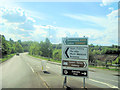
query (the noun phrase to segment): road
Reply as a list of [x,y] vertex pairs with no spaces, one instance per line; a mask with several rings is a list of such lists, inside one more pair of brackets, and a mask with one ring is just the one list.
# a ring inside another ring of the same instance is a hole
[[[61,75],[61,67],[59,64],[55,64],[53,63],[47,62],[47,72],[49,73],[44,73],[42,70],[41,59],[38,59],[30,56],[25,53],[21,53],[20,56],[16,56],[16,55],[12,58],[7,61],[6,61],[1,64],[0,65],[0,72],[2,72],[2,88],[62,88],[63,86],[64,76]],[[97,69],[90,68],[89,71],[89,78],[86,78],[86,87],[89,88],[118,88],[118,75],[117,77],[118,72],[105,70]],[[67,85],[72,88],[82,88],[83,86],[83,78],[79,77],[67,77]]]

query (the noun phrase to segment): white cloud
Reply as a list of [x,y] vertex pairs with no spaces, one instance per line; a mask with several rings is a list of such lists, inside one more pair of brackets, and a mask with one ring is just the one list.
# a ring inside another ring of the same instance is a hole
[[29,33],[31,32],[31,29],[33,29],[33,25],[35,21],[33,18],[29,17],[23,9],[19,7],[11,7],[13,8],[9,7],[11,8],[6,7],[2,7],[1,9],[0,7],[0,32],[2,32],[3,36],[4,34],[7,39],[12,38],[14,40],[20,39],[23,40],[27,40],[31,39],[27,37],[29,37]]
[[[74,19],[83,21],[90,22],[94,23],[103,27],[106,27],[107,22],[105,18],[101,17],[92,16],[88,15],[81,14],[77,15],[71,14],[65,14],[63,15]],[[103,23],[104,23],[104,24],[103,25]]]
[[46,37],[49,38],[52,43],[58,43],[60,41],[58,35],[60,35],[59,30],[56,29],[58,28],[51,25],[34,25],[35,29],[31,34],[30,32],[31,37],[35,40],[37,41],[41,41],[45,39]]
[[42,37],[46,38],[48,36],[46,35],[42,35]]
[[104,6],[102,3],[100,5],[101,7]]
[[101,31],[94,29],[90,29],[92,28],[87,29],[83,28],[77,29],[73,28],[75,29],[67,28],[57,27],[57,29],[58,35],[57,33],[57,38],[68,37],[81,37],[85,36],[91,39],[96,39],[100,37],[102,37],[103,33]]
[[34,29],[35,28],[30,34],[30,35],[32,39],[33,40],[37,41],[41,41],[45,39],[47,36],[48,38],[48,32],[45,27],[44,29],[44,26],[38,25],[34,25]]
[[118,18],[117,19],[118,15],[118,10],[115,10],[113,11],[109,14],[107,16],[110,21],[116,21]]
[[15,0],[0,0],[0,7],[4,7],[9,8],[17,6],[16,5]]
[[14,41],[21,40],[19,39],[24,40],[28,40],[30,39],[24,38],[24,36],[22,33],[21,35],[14,32],[15,33],[11,33],[7,31],[8,32],[5,32],[1,31],[0,33],[5,36],[8,41],[10,38],[14,39]]
[[48,32],[43,29],[40,28],[42,27],[38,25],[34,25],[35,29],[33,32],[36,34],[46,34]]
[[113,11],[114,9],[115,8],[111,7],[108,9]]
[[114,2],[118,2],[120,0],[102,0],[102,4],[101,2],[100,6],[105,6],[109,5]]
[[[9,7],[11,8],[6,7],[2,7],[1,9],[0,7],[0,30],[2,33],[3,34],[8,38],[6,39],[12,38],[14,40],[20,39],[23,40],[30,40],[32,37],[32,40],[37,40],[35,41],[44,40],[42,39],[48,36],[48,28],[49,29],[53,29],[54,27],[50,25],[43,26],[39,25],[36,25],[36,20],[27,13],[26,12],[26,11],[19,7]],[[53,38],[53,36],[49,37],[52,38]],[[46,28],[47,30],[45,30]]]
[[29,33],[29,32],[33,32],[33,30],[27,30],[16,27],[18,28],[15,30],[17,30]]
[[68,28],[60,29],[65,31],[62,32],[61,30],[60,32],[64,33],[69,32],[70,32],[71,36],[72,35],[76,32],[78,33],[80,37],[82,36],[86,36],[90,38],[90,43],[103,44],[101,45],[105,44],[103,45],[117,44],[118,42],[118,17],[117,19],[118,14],[118,10],[115,10],[113,11],[105,17],[99,17],[86,15],[80,14],[82,15],[65,14],[64,15],[73,19],[75,19],[88,22],[94,23],[94,25],[98,25],[102,27],[104,27],[104,29],[103,30],[99,30],[99,27],[97,31],[97,29],[90,28],[86,28],[74,29],[73,30]]
[[[103,28],[102,30],[91,28],[76,28],[72,29],[67,27],[55,27],[51,25],[36,25],[36,20],[28,14],[27,15],[26,11],[21,8],[11,8],[5,9],[7,8],[1,8],[0,11],[0,29],[2,32],[8,39],[11,38],[15,40],[21,39],[24,40],[32,40],[39,41],[43,40],[47,37],[49,37],[51,42],[54,43],[61,43],[61,38],[64,37],[81,37],[85,36],[89,38],[89,42],[94,44],[107,45],[116,44],[118,37],[118,24],[117,15],[118,11],[116,10],[112,10],[112,12],[105,17],[99,17],[87,15],[82,14],[78,15],[70,14],[65,14],[63,15],[72,19],[80,20],[81,21],[85,21],[91,23],[95,25],[97,25]],[[15,14],[17,17],[18,18],[22,20],[18,21],[20,20],[17,21],[17,19],[11,22],[11,19],[7,18],[2,18],[2,15],[8,15],[9,18],[11,15],[13,20]],[[2,25],[3,24],[5,25]]]
[[[95,29],[91,28],[74,28],[74,29],[62,27],[56,27],[49,25],[35,25],[33,26],[37,29],[32,33],[34,38],[34,39],[39,40],[40,40],[41,37],[43,41],[45,37],[49,37],[53,44],[54,43],[61,43],[61,38],[64,37],[79,37],[77,36],[81,37],[85,36],[89,38],[89,43],[97,44],[102,45],[107,45],[116,44],[117,40],[117,32],[118,34],[117,29],[117,13],[115,9],[114,11],[113,11],[105,17],[103,18],[104,17],[99,17],[84,15],[79,15],[81,16],[75,15],[65,14],[65,16],[75,19],[76,19],[80,20],[95,23],[93,24],[98,25],[105,28],[104,30]],[[48,35],[50,29],[50,38]],[[115,43],[113,42],[111,41],[115,41]],[[43,32],[46,31],[46,33]]]
[[18,23],[25,22],[26,19],[25,12],[23,9],[17,7],[15,8],[2,8],[0,9],[1,17],[9,22],[13,23],[11,22],[15,23]]
[[26,12],[26,11],[19,7],[15,7],[11,8],[0,8],[0,19],[1,19],[0,23],[10,24],[9,23],[15,24],[13,23],[18,23],[20,28],[26,28],[26,31],[28,27],[28,29],[32,28],[33,29],[32,25],[33,27],[33,23],[35,23],[36,22],[34,18],[30,17]]
[[27,19],[33,22],[36,22],[33,18],[29,17],[27,17]]

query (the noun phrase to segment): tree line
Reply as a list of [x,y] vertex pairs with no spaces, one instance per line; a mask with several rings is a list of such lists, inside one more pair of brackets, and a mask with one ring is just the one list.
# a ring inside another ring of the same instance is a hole
[[47,37],[43,43],[43,41],[39,42],[41,43],[35,42],[30,45],[29,54],[32,55],[37,55],[45,57],[52,58],[56,60],[61,60],[61,54],[62,56],[61,52],[62,54],[61,49],[61,45],[55,45],[50,42],[48,38]]
[[[8,40],[6,40],[4,35],[0,35],[1,38],[0,43],[2,40],[1,48],[2,46],[2,57],[3,57],[10,54],[16,53],[19,52],[17,53],[29,52],[30,55],[34,55],[46,57],[51,58],[57,60],[61,60],[62,54],[62,44],[52,44],[48,38],[45,39],[45,41],[38,42],[34,41],[27,41],[21,42],[21,40],[15,41],[14,42],[11,38]],[[94,59],[94,55],[95,55],[98,54],[96,55],[111,54],[119,54],[120,50],[118,50],[118,46],[117,45],[107,46],[102,46],[90,44],[89,47],[89,61],[92,61]]]
[[42,40],[40,43],[35,41],[27,41],[21,42],[21,40],[15,41],[10,38],[11,39],[7,40],[6,39],[4,35],[0,35],[0,48],[1,46],[0,51],[0,57],[4,58],[6,56],[11,54],[18,53],[29,52],[30,55],[38,55],[40,56],[52,58],[57,60],[61,60],[61,52],[62,54],[61,49],[61,45],[54,45],[50,42],[48,38],[46,38],[44,42]]
[[10,37],[10,40],[9,41],[5,39],[5,36],[4,35],[0,35],[1,39],[0,37],[0,40],[2,44],[0,44],[1,46],[1,50],[0,51],[2,54],[1,53],[2,56],[0,57],[4,57],[3,58],[8,55],[11,54],[17,53],[17,52],[21,53],[25,51],[24,50],[21,44],[20,40],[19,40],[16,42],[14,42]]

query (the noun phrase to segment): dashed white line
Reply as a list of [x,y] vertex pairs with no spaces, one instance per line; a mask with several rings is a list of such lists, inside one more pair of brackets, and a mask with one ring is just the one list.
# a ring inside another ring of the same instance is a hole
[[107,83],[98,81],[93,79],[88,79],[94,82],[100,83],[106,85],[111,88],[118,88],[118,87]]
[[30,67],[33,72],[34,74],[34,71],[32,67]]
[[31,69],[33,73],[35,72],[31,66],[27,63],[27,64]]

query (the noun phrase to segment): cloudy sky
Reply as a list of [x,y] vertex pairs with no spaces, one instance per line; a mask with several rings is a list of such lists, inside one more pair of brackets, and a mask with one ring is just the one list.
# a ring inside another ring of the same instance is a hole
[[43,40],[47,37],[49,38],[52,43],[61,43],[61,38],[64,37],[81,37],[85,36],[89,38],[89,44],[102,45],[107,45],[118,44],[118,2],[111,2],[114,0],[99,0],[102,2],[6,2],[2,1],[2,3],[0,3],[0,34],[1,34],[5,35],[6,39],[12,38],[12,39],[16,41],[16,40],[29,41],[27,40],[37,41],[39,42]]

